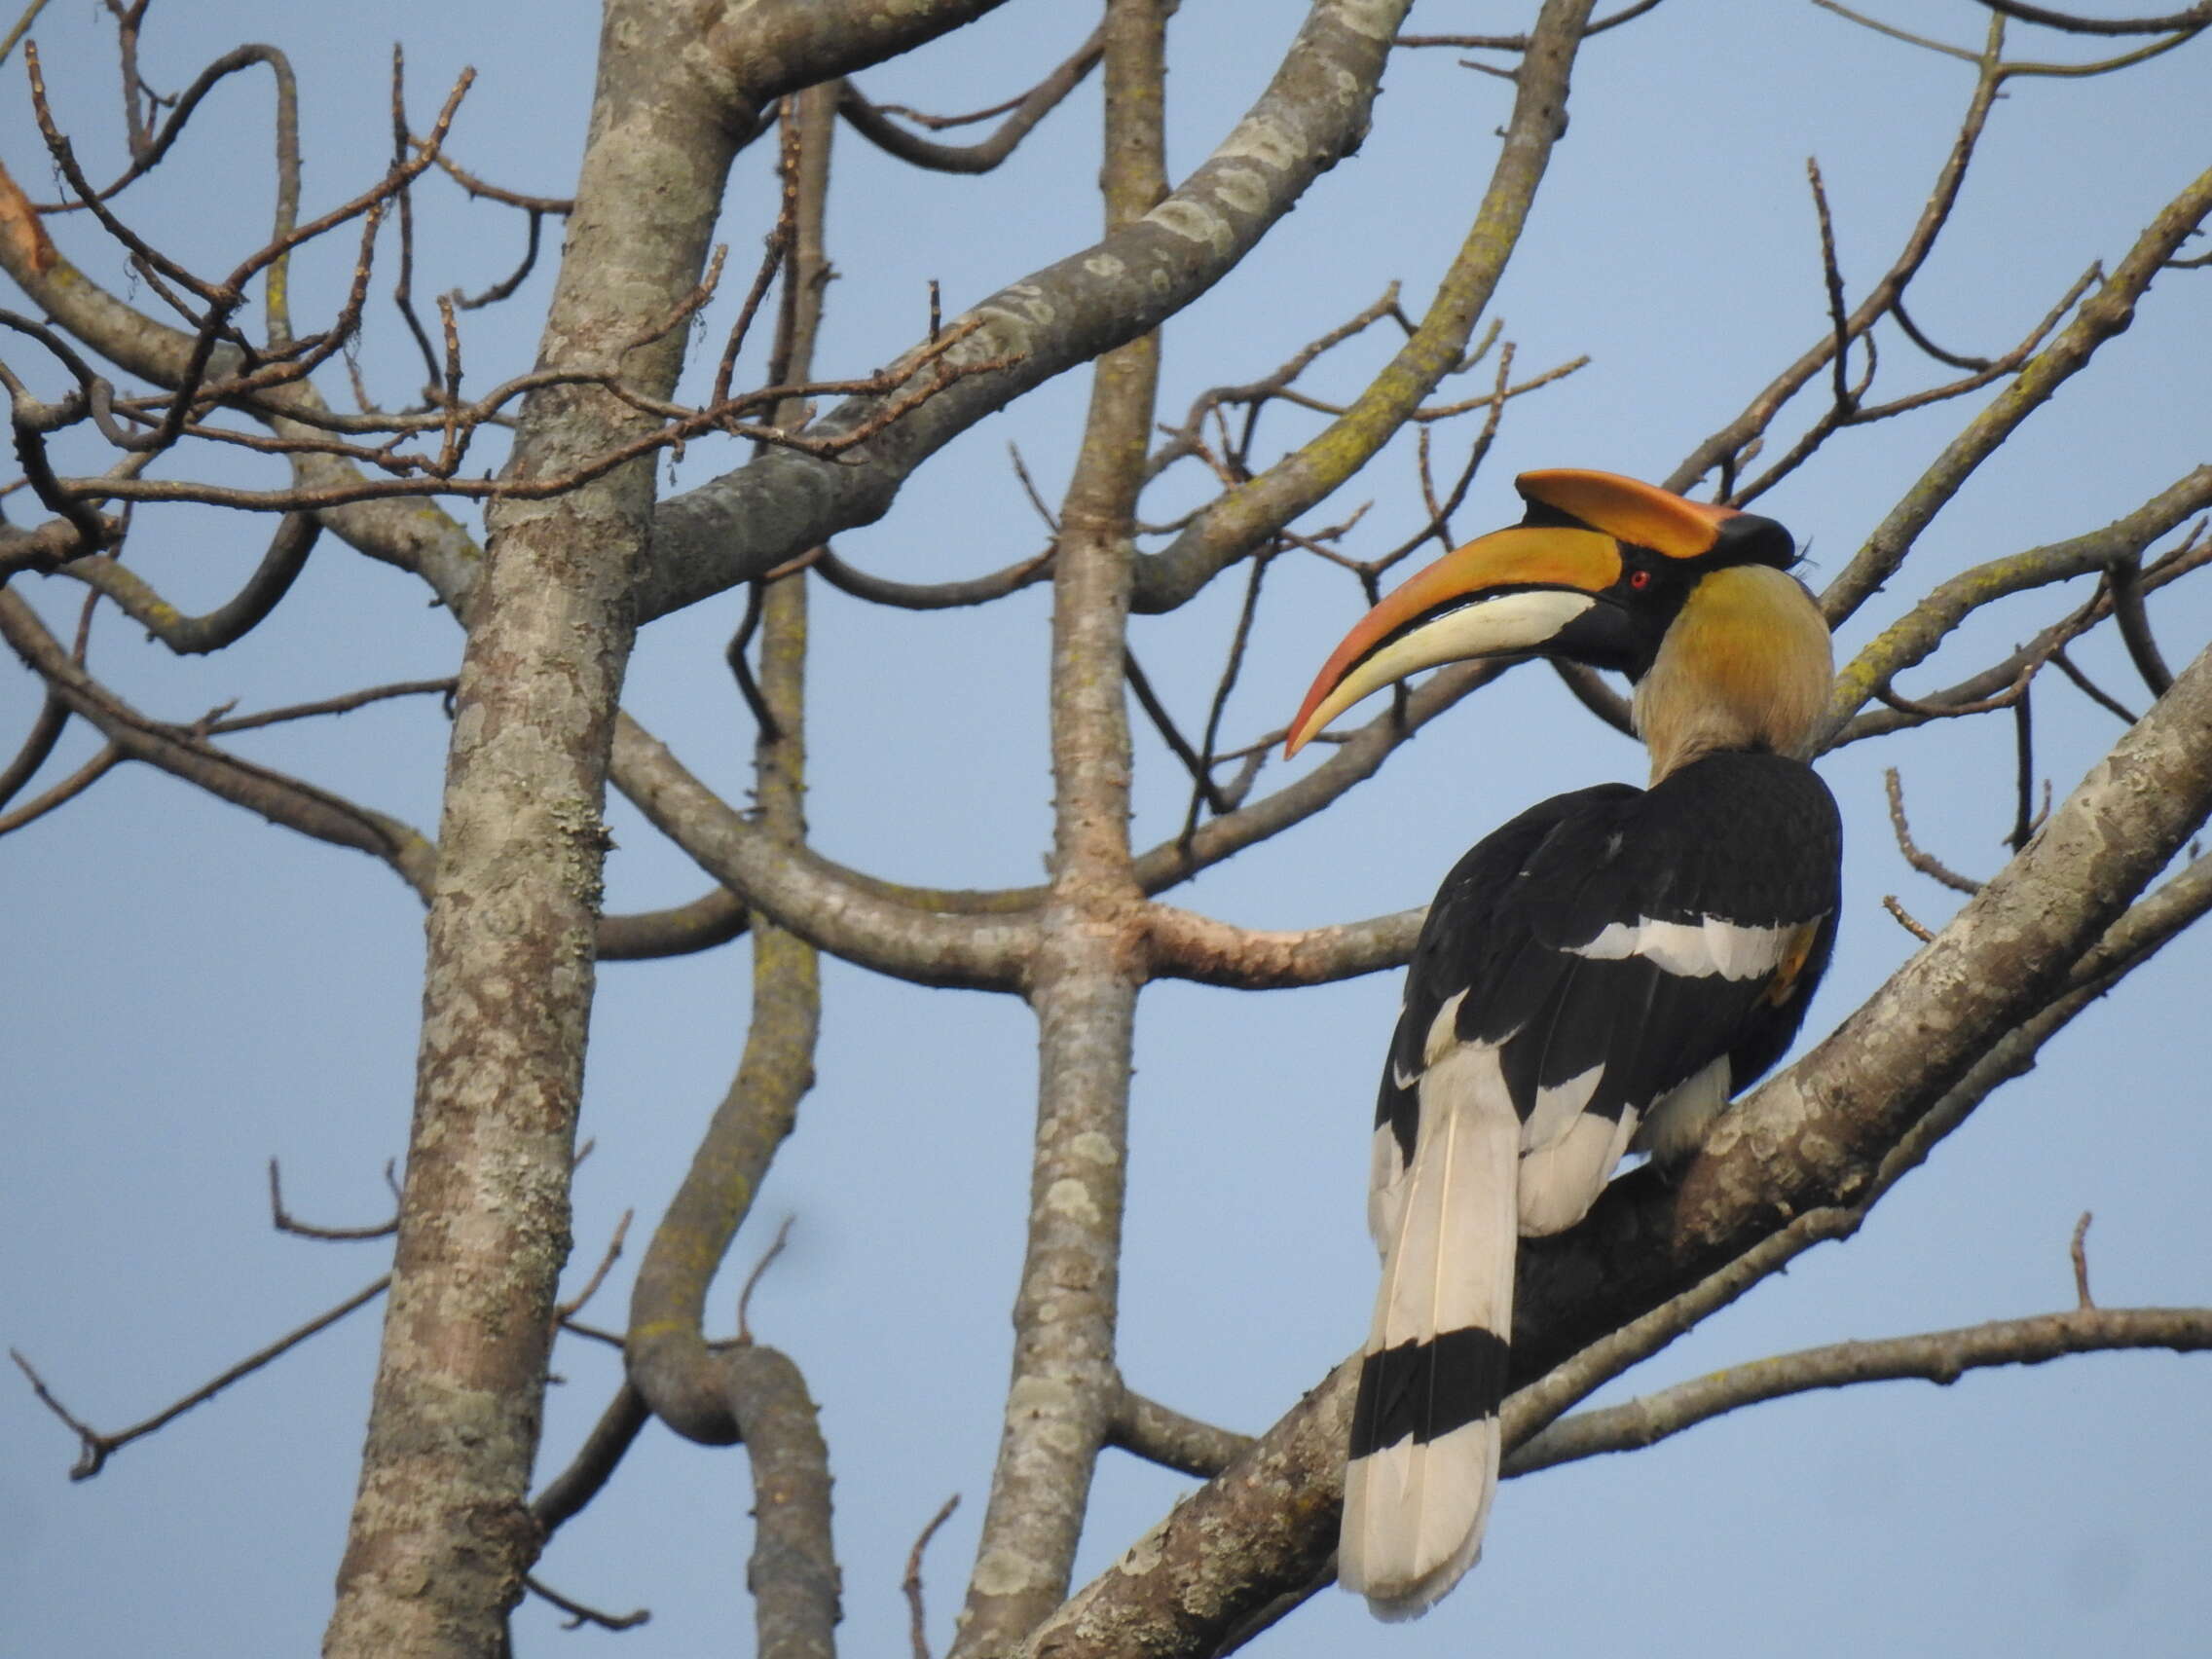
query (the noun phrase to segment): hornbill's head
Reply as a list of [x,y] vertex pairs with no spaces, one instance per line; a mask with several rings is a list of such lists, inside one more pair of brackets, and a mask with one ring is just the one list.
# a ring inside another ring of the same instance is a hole
[[1624,672],[1635,684],[1636,726],[1651,750],[1654,780],[1703,754],[1737,748],[1801,755],[1825,704],[1831,671],[1828,632],[1821,612],[1788,569],[1797,561],[1792,538],[1779,523],[1732,508],[1696,502],[1620,475],[1576,469],[1523,472],[1515,482],[1529,508],[1522,524],[1470,541],[1413,576],[1367,614],[1328,658],[1289,730],[1287,756],[1353,703],[1422,669],[1457,660],[1536,652]]

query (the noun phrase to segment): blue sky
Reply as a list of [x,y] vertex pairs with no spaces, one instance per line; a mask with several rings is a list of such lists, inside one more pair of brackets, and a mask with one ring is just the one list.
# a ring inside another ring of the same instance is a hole
[[[0,1330],[82,1415],[106,1427],[140,1417],[383,1272],[382,1245],[310,1245],[268,1230],[263,1162],[280,1156],[294,1209],[335,1223],[387,1214],[383,1165],[404,1150],[419,994],[420,908],[382,866],[298,838],[142,768],[0,844],[8,951],[0,1100],[16,1150],[0,1176]],[[1272,1653],[1580,1650],[2184,1654],[2212,1619],[2201,1360],[2128,1354],[1792,1401],[1743,1414],[1656,1450],[1516,1482],[1501,1495],[1483,1567],[1428,1620],[1384,1633],[1335,1593],[1264,1640]],[[1821,160],[1854,295],[1884,268],[1923,201],[1971,88],[1971,71],[1804,4],[1676,0],[1585,48],[1567,138],[1495,307],[1527,371],[1589,353],[1590,368],[1512,409],[1459,531],[1514,518],[1513,471],[1567,463],[1659,476],[1825,327],[1805,157]],[[819,1085],[717,1292],[719,1323],[777,1221],[797,1218],[752,1322],[805,1368],[831,1444],[850,1651],[904,1642],[899,1575],[913,1535],[947,1494],[965,1497],[929,1558],[933,1633],[941,1647],[972,1553],[1000,1415],[1034,1098],[1031,1019],[1011,1000],[896,985],[830,969]],[[1374,1273],[1362,1220],[1367,1113],[1397,989],[1386,977],[1267,998],[1161,984],[1144,994],[1122,1332],[1129,1382],[1182,1409],[1246,1429],[1270,1422],[1360,1339]],[[2206,1301],[2201,939],[2185,938],[2069,1032],[1904,1184],[1854,1241],[1821,1250],[1627,1380],[1634,1389],[1808,1344],[1931,1329],[2069,1305],[2068,1233],[2087,1208],[2096,1290],[2111,1306]],[[366,1314],[69,1486],[70,1441],[22,1387],[0,1386],[0,1646],[26,1653],[299,1653],[318,1639],[350,1503],[377,1332]],[[818,598],[810,820],[824,852],[882,875],[949,885],[1033,882],[1049,833],[1042,592],[979,610],[920,616]],[[570,188],[589,94],[597,13],[580,4],[355,8],[170,4],[148,30],[147,74],[167,89],[241,39],[283,44],[301,72],[309,210],[352,195],[382,166],[389,42],[403,40],[419,124],[464,62],[481,72],[452,142],[463,166],[526,191]],[[2114,80],[2015,82],[1912,310],[1953,350],[2001,351],[2206,165],[2202,42]],[[1167,327],[1163,419],[1207,386],[1251,380],[1398,280],[1423,305],[1486,182],[1507,90],[1438,52],[1394,63],[1366,147],[1319,182],[1250,265]],[[1641,756],[1530,672],[1456,712],[1338,810],[1180,891],[1177,901],[1255,925],[1300,926],[1416,904],[1465,844],[1542,793],[1641,771]],[[2135,323],[1936,520],[1902,576],[1841,633],[1846,654],[1947,573],[2111,521],[2205,458],[2208,275],[2172,272]],[[951,312],[1093,238],[1097,94],[1087,88],[987,180],[918,178],[839,134],[825,371],[866,373],[920,335],[932,276]],[[641,1242],[736,1061],[747,970],[743,945],[685,962],[608,966],[594,1021],[571,1284],[633,1206],[637,1241],[587,1316],[617,1326]],[[632,1634],[562,1633],[542,1605],[521,1615],[523,1650],[682,1656],[745,1641],[743,1454],[688,1449],[656,1427],[539,1567],[566,1594],[655,1618]],[[235,696],[243,710],[452,671],[459,635],[411,579],[325,543],[277,617],[233,651],[181,662],[104,616],[92,665],[143,710],[183,719]],[[1954,898],[1903,866],[1883,821],[1880,768],[1900,766],[1922,840],[1958,867],[1992,872],[2012,815],[2010,724],[1991,719],[1849,751],[1825,763],[1851,833],[1843,945],[1810,1025],[1825,1033],[1910,952],[1881,896],[1939,923]],[[838,552],[869,570],[924,580],[996,570],[1043,545],[1006,454],[1016,443],[1049,499],[1066,483],[1087,386],[1071,375],[965,435]],[[225,269],[266,235],[266,76],[222,92],[163,174],[123,198],[133,223],[201,269]],[[693,767],[742,799],[751,732],[719,660],[740,603],[728,595],[644,632],[626,704]],[[430,829],[445,735],[432,699],[240,739],[239,751]],[[1971,411],[1957,403],[1847,437],[1765,500],[1830,576]],[[1299,9],[1250,0],[1192,0],[1172,25],[1171,172],[1200,161],[1272,71]],[[1017,0],[967,37],[861,78],[876,97],[947,111],[996,102],[1073,48],[1082,18]],[[1234,741],[1280,725],[1358,604],[1341,573],[1283,560],[1229,719]],[[227,598],[258,556],[263,528],[185,508],[143,519],[131,562],[187,611]],[[111,36],[92,6],[67,5],[36,27],[58,113],[98,175],[117,166]],[[520,252],[521,220],[425,190],[417,293],[485,285]],[[1241,583],[1137,630],[1137,655],[1187,721],[1202,716]],[[1110,1454],[1080,1575],[1100,1569],[1188,1484]],[[704,879],[617,803],[611,908],[690,899]],[[2055,682],[2038,689],[2039,768],[2063,792],[2120,726]],[[565,1462],[616,1381],[609,1350],[564,1342],[541,1472]],[[1948,684],[2085,596],[2086,585],[1981,617],[1907,688]],[[1313,514],[1375,502],[1354,550],[1386,547],[1420,517],[1402,447]],[[519,303],[468,322],[468,363],[488,382],[530,363],[542,273]],[[748,271],[772,189],[763,147],[743,157],[721,236]],[[1138,844],[1173,833],[1185,806],[1172,758],[1143,740]],[[0,160],[47,193],[17,59],[0,101]],[[364,342],[363,373],[387,402],[411,397],[421,370],[387,317]],[[2212,636],[2212,604],[2184,591],[2158,618],[2175,662]],[[1415,29],[1519,28],[1525,8],[1421,5]],[[1983,14],[1949,0],[1895,18],[1971,44]],[[335,303],[350,247],[301,272],[303,320]],[[38,687],[0,667],[0,749],[30,721]],[[1380,339],[1317,369],[1317,387],[1346,391],[1388,349]],[[1886,389],[1930,383],[1894,333],[1883,340]],[[2075,654],[2140,708],[2112,640]],[[741,459],[699,443],[674,472],[680,488]],[[74,222],[56,233],[89,270],[114,266]],[[79,592],[19,582],[57,625]],[[73,730],[48,779],[91,755]],[[2017,55],[2066,51],[2021,29]]]

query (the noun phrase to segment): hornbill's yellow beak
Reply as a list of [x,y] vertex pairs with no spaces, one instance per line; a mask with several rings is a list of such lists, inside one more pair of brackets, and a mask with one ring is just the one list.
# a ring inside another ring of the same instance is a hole
[[[1619,475],[1575,468],[1524,472],[1515,483],[1530,508],[1522,525],[1479,537],[1425,568],[1386,597],[1355,626],[1323,665],[1289,730],[1286,758],[1358,700],[1419,670],[1458,660],[1538,650],[1634,672],[1644,662],[1693,578],[1691,563],[1714,551],[1725,528],[1756,531],[1758,562],[1788,562],[1788,533],[1735,509],[1696,502]],[[1780,535],[1780,559],[1769,542]]]

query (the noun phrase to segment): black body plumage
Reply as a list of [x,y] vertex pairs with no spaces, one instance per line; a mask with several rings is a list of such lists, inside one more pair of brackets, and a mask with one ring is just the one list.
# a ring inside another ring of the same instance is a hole
[[[1379,1091],[1377,1125],[1389,1127],[1410,1163],[1419,1121],[1418,1086],[1432,1026],[1444,1003],[1464,992],[1454,1025],[1459,1040],[1501,1045],[1501,1071],[1520,1118],[1530,1118],[1539,1087],[1559,1085],[1600,1063],[1606,1068],[1585,1112],[1617,1119],[1625,1106],[1642,1110],[1723,1052],[1737,1089],[1769,1069],[1793,1040],[1832,944],[1840,856],[1840,824],[1831,793],[1808,765],[1771,755],[1722,753],[1707,756],[1645,791],[1615,783],[1562,794],[1530,808],[1474,846],[1450,871],[1433,901],[1407,975],[1404,1004]],[[1709,922],[1760,930],[1821,923],[1809,949],[1778,998],[1771,973],[1743,980],[1670,973],[1644,954],[1599,960],[1575,953],[1612,926],[1648,920],[1690,926]]]

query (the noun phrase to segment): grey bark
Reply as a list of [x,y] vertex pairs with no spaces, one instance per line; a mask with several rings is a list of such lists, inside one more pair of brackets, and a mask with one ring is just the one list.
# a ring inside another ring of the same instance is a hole
[[[1141,906],[1129,848],[1131,753],[1124,676],[1136,502],[1142,485],[1159,375],[1158,336],[1145,335],[1098,360],[1082,449],[1063,507],[1054,574],[1050,700],[1055,830],[1050,889],[1040,919],[1030,996],[1039,1023],[1039,1099],[1025,1255],[1014,1314],[1014,1349],[1002,1436],[953,1659],[1007,1653],[1065,1597],[1085,1521],[1093,1471],[1121,1395],[1116,1341],[1129,1096],[1140,967],[1135,942]],[[1108,232],[1133,225],[1160,200],[1163,185],[1164,8],[1160,0],[1111,0],[1104,27],[1106,126],[1102,181]]]
[[[472,594],[447,773],[438,872],[429,917],[418,1093],[393,1280],[359,1487],[324,1651],[338,1658],[495,1654],[538,1539],[525,1497],[537,1440],[556,1283],[570,1244],[568,1184],[581,1078],[606,833],[599,815],[611,726],[635,627],[629,599],[646,541],[654,483],[650,464],[632,464],[554,500],[495,506],[486,568]],[[650,395],[666,396],[681,365],[682,332],[632,350],[697,282],[734,144],[730,87],[703,64],[690,22],[644,0],[614,0],[605,18],[599,80],[576,201],[542,345],[544,361],[617,364]],[[508,475],[555,473],[632,436],[650,419],[595,388],[541,390],[527,404]]]

